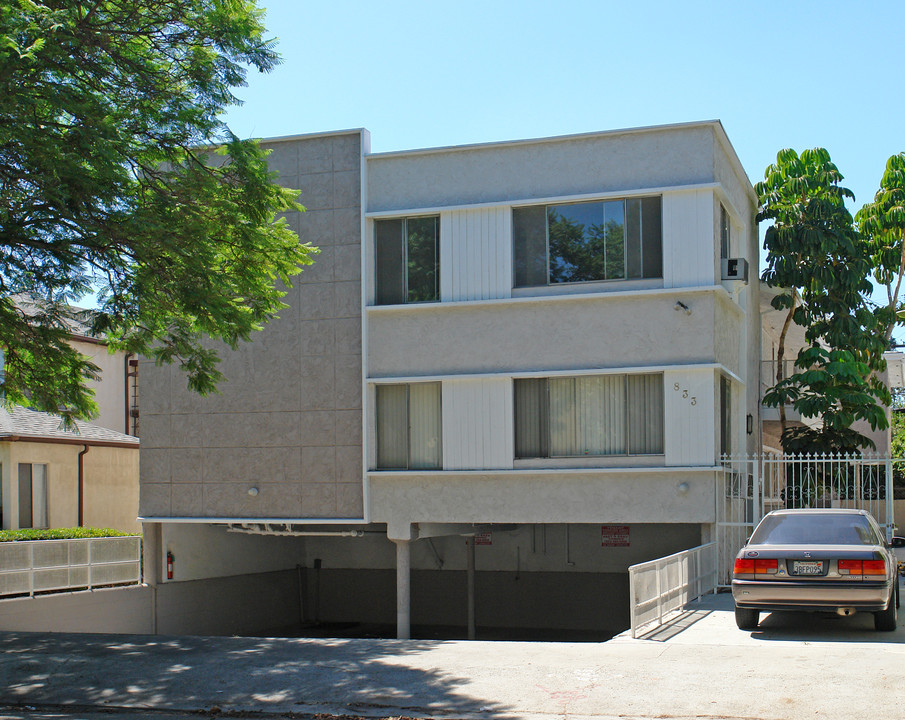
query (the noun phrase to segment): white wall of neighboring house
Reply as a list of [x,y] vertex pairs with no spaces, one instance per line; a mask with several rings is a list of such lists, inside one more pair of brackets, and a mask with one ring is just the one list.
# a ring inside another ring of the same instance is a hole
[[[92,420],[93,424],[126,434],[136,435],[137,419],[131,413],[132,407],[136,407],[135,376],[127,377],[129,360],[133,357],[122,351],[111,353],[105,344],[75,335],[69,343],[100,368],[101,379],[89,381],[88,385],[94,391],[99,410],[98,417]],[[132,373],[137,370],[137,366],[130,369]]]

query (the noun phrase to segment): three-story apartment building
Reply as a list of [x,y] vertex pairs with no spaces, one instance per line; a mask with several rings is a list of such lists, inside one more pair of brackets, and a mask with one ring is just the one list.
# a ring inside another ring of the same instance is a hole
[[[715,528],[720,453],[757,451],[760,345],[755,195],[719,121],[372,155],[366,130],[266,140],[283,184],[301,189],[307,212],[287,220],[322,252],[287,295],[289,309],[253,342],[224,357],[224,395],[204,400],[187,393],[176,369],[143,367],[142,515],[146,523],[149,579],[170,595],[212,592],[235,599],[233,614],[256,607],[246,577],[254,572],[258,589],[273,583],[272,627],[300,614],[307,620],[396,622],[399,637],[408,637],[410,624],[532,628],[611,633],[627,624],[627,566],[710,540]],[[161,628],[183,629],[194,621],[174,603],[159,608]]]

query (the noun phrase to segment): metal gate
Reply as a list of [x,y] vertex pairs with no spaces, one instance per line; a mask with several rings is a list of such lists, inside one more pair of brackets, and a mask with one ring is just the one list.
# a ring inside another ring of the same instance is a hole
[[722,587],[730,584],[732,560],[763,515],[775,509],[812,507],[857,508],[869,511],[885,531],[888,539],[893,535],[894,519],[892,458],[866,455],[807,455],[794,456],[766,453],[752,456],[724,456],[716,494],[717,542],[719,562],[719,582]]

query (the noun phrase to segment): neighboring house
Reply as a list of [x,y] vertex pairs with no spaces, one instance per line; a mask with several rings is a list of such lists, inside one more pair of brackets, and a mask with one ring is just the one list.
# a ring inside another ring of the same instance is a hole
[[[134,354],[121,351],[110,352],[103,338],[96,338],[90,335],[87,315],[91,312],[81,308],[72,307],[67,319],[67,325],[70,330],[69,344],[99,367],[100,380],[91,380],[86,384],[94,391],[98,409],[98,416],[92,420],[93,424],[128,435],[139,436],[138,381],[138,361]],[[17,306],[25,313],[32,314],[36,313],[36,302],[28,297],[20,295],[15,298]]]
[[[322,252],[287,294],[288,309],[252,342],[224,355],[222,395],[202,399],[187,392],[179,371],[143,363],[141,498],[148,579],[217,603],[253,608],[261,594],[304,595],[304,619],[393,623],[404,637],[410,624],[552,629],[607,634],[627,627],[627,566],[698,545],[714,538],[721,453],[761,450],[759,419],[761,332],[755,193],[719,121],[712,121],[522,141],[371,154],[367,130],[267,139],[271,166],[309,209],[287,221]],[[184,602],[164,622],[173,631],[218,630]],[[293,619],[259,617],[261,627]]]
[[137,519],[139,439],[92,424],[76,421],[77,430],[61,430],[59,417],[18,407],[11,410],[0,409],[0,515],[3,529],[88,526],[107,527],[133,532],[140,529]]
[[[110,527],[130,532],[138,530],[138,432],[137,361],[132,354],[122,352],[110,353],[102,340],[91,337],[83,317],[88,311],[73,307],[68,322],[71,345],[99,367],[100,379],[88,381],[98,405],[98,417],[91,423],[77,422],[77,430],[62,430],[60,417],[17,407],[9,411],[0,408],[0,525],[4,529],[87,526]],[[15,304],[26,313],[36,313],[35,300],[19,295]],[[0,351],[0,375],[4,355]]]

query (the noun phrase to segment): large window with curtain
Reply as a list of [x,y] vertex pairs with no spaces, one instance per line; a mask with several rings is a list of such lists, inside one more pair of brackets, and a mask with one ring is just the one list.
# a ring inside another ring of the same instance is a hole
[[613,375],[515,379],[514,391],[515,431],[515,450],[517,458],[536,458],[663,454],[663,374]]
[[441,382],[377,385],[376,405],[377,469],[440,469],[442,465],[441,424]]
[[431,302],[439,301],[439,248],[440,216],[427,216],[378,220],[374,224],[374,234],[376,258],[376,301],[377,305]]
[[513,208],[513,225],[514,287],[528,287],[592,281],[662,278],[662,213],[660,196]]

